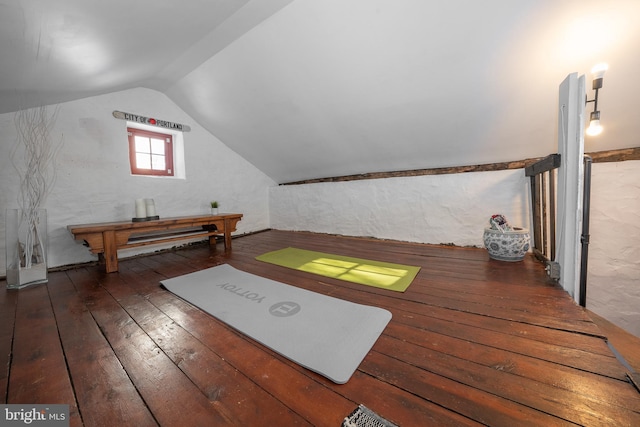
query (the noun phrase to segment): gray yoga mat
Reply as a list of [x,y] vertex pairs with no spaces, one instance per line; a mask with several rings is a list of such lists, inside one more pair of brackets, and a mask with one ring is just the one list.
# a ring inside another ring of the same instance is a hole
[[392,314],[384,309],[354,303],[316,293],[248,273],[225,264],[174,278],[160,281],[166,289],[289,359],[340,384],[347,382],[370,350],[390,320]]

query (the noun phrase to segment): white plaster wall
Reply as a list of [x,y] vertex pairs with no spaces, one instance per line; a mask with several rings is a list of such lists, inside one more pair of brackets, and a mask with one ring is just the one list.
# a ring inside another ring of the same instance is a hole
[[438,244],[443,243],[464,246],[483,246],[483,231],[491,215],[499,213],[504,214],[512,225],[528,228],[530,223],[528,181],[522,169],[516,170],[438,175],[284,186],[270,188],[270,212],[272,229],[307,231],[355,236],[368,236],[385,239]]
[[[136,198],[154,198],[158,215],[162,217],[209,213],[209,200],[217,200],[221,203],[220,212],[242,212],[245,217],[239,222],[237,234],[269,228],[268,189],[274,182],[200,126],[166,96],[153,90],[139,88],[61,104],[58,119],[52,133],[53,138],[63,137],[63,146],[56,161],[57,179],[44,207],[48,210],[49,244],[49,265],[53,267],[96,259],[80,242],[75,241],[65,226],[72,224],[125,220],[134,216],[134,202]],[[125,121],[112,118],[114,109],[191,125],[192,131],[184,133],[186,180],[130,175]],[[5,208],[17,208],[18,178],[11,163],[9,154],[16,141],[16,131],[13,121],[14,113],[0,114],[0,276],[6,275],[5,224]],[[156,250],[161,246],[121,252],[121,256]]]
[[[269,202],[272,228],[360,236],[367,236],[425,243],[450,243],[463,246],[482,246],[482,232],[491,214],[504,213],[513,225],[530,227],[530,202],[529,183],[522,170],[472,173],[271,187]],[[597,163],[593,165],[587,303],[588,308],[635,335],[640,337],[640,160],[615,163]]]
[[626,161],[613,163],[597,163],[592,165],[592,188],[589,255],[587,290],[587,308],[640,338],[640,161]]

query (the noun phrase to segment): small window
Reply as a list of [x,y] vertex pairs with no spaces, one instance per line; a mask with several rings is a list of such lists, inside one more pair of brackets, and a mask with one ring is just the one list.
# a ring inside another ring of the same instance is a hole
[[174,176],[173,157],[173,138],[171,134],[166,134],[128,127],[128,132],[131,173],[135,175],[170,176]]

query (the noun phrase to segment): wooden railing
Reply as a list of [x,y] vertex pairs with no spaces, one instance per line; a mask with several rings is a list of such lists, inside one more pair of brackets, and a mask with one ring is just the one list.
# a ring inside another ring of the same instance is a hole
[[[532,250],[535,256],[546,264],[549,276],[554,279],[559,279],[560,275],[559,266],[555,261],[556,249],[555,245],[556,235],[556,194],[557,178],[556,169],[560,168],[561,160],[560,154],[553,154],[525,168],[525,175],[530,177],[533,215],[533,225],[532,229],[533,239]],[[579,305],[586,307],[587,270],[589,237],[591,177],[591,170],[592,158],[588,155],[584,155],[583,195],[582,230],[580,239],[581,249],[581,261],[579,282],[580,290]]]
[[532,235],[533,239],[532,250],[536,257],[547,264],[550,276],[555,279],[560,271],[555,271],[553,262],[556,254],[555,242],[556,238],[556,199],[557,177],[556,169],[560,167],[561,161],[560,154],[552,154],[525,168],[525,175],[530,177],[533,217]]

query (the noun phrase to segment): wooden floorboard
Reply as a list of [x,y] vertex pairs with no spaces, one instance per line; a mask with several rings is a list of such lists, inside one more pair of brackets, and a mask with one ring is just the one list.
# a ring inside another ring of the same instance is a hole
[[109,427],[115,425],[151,425],[155,424],[153,416],[131,382],[114,351],[71,281],[66,275],[53,274],[49,284],[50,293],[61,341],[65,350],[65,354],[79,408],[92,408],[81,413],[85,425]]
[[[120,261],[120,272],[105,274],[103,266],[91,265],[51,273],[49,283],[20,290],[0,291],[0,401],[7,403],[69,403],[72,426],[134,425],[139,426],[338,426],[360,403],[400,426],[524,426],[640,426],[640,394],[628,380],[628,366],[620,362],[607,343],[607,334],[562,289],[547,279],[543,266],[530,257],[516,264],[490,260],[484,250],[274,230],[234,239],[232,251],[200,245]],[[225,263],[258,275],[331,296],[388,309],[394,317],[347,384],[338,385],[278,355],[159,286],[159,281]],[[420,266],[420,273],[404,294],[358,285],[280,267],[255,260],[256,255],[290,246],[350,256]],[[616,338],[623,351],[640,353],[640,344]]]
[[637,372],[640,372],[640,337],[635,336],[594,313],[595,312],[588,311],[589,315],[594,321],[604,332],[607,337],[609,344],[613,346],[616,351],[620,353],[624,360],[624,363],[628,364],[631,368]]
[[[0,290],[0,372],[0,402],[7,402],[9,370],[11,361],[16,311],[18,292],[8,292]],[[0,280],[0,286],[5,285]]]
[[82,425],[63,350],[58,333],[58,328],[51,304],[47,286],[36,286],[20,291],[18,295],[7,398],[7,403],[25,404],[32,403],[69,404],[70,425],[75,426]]

